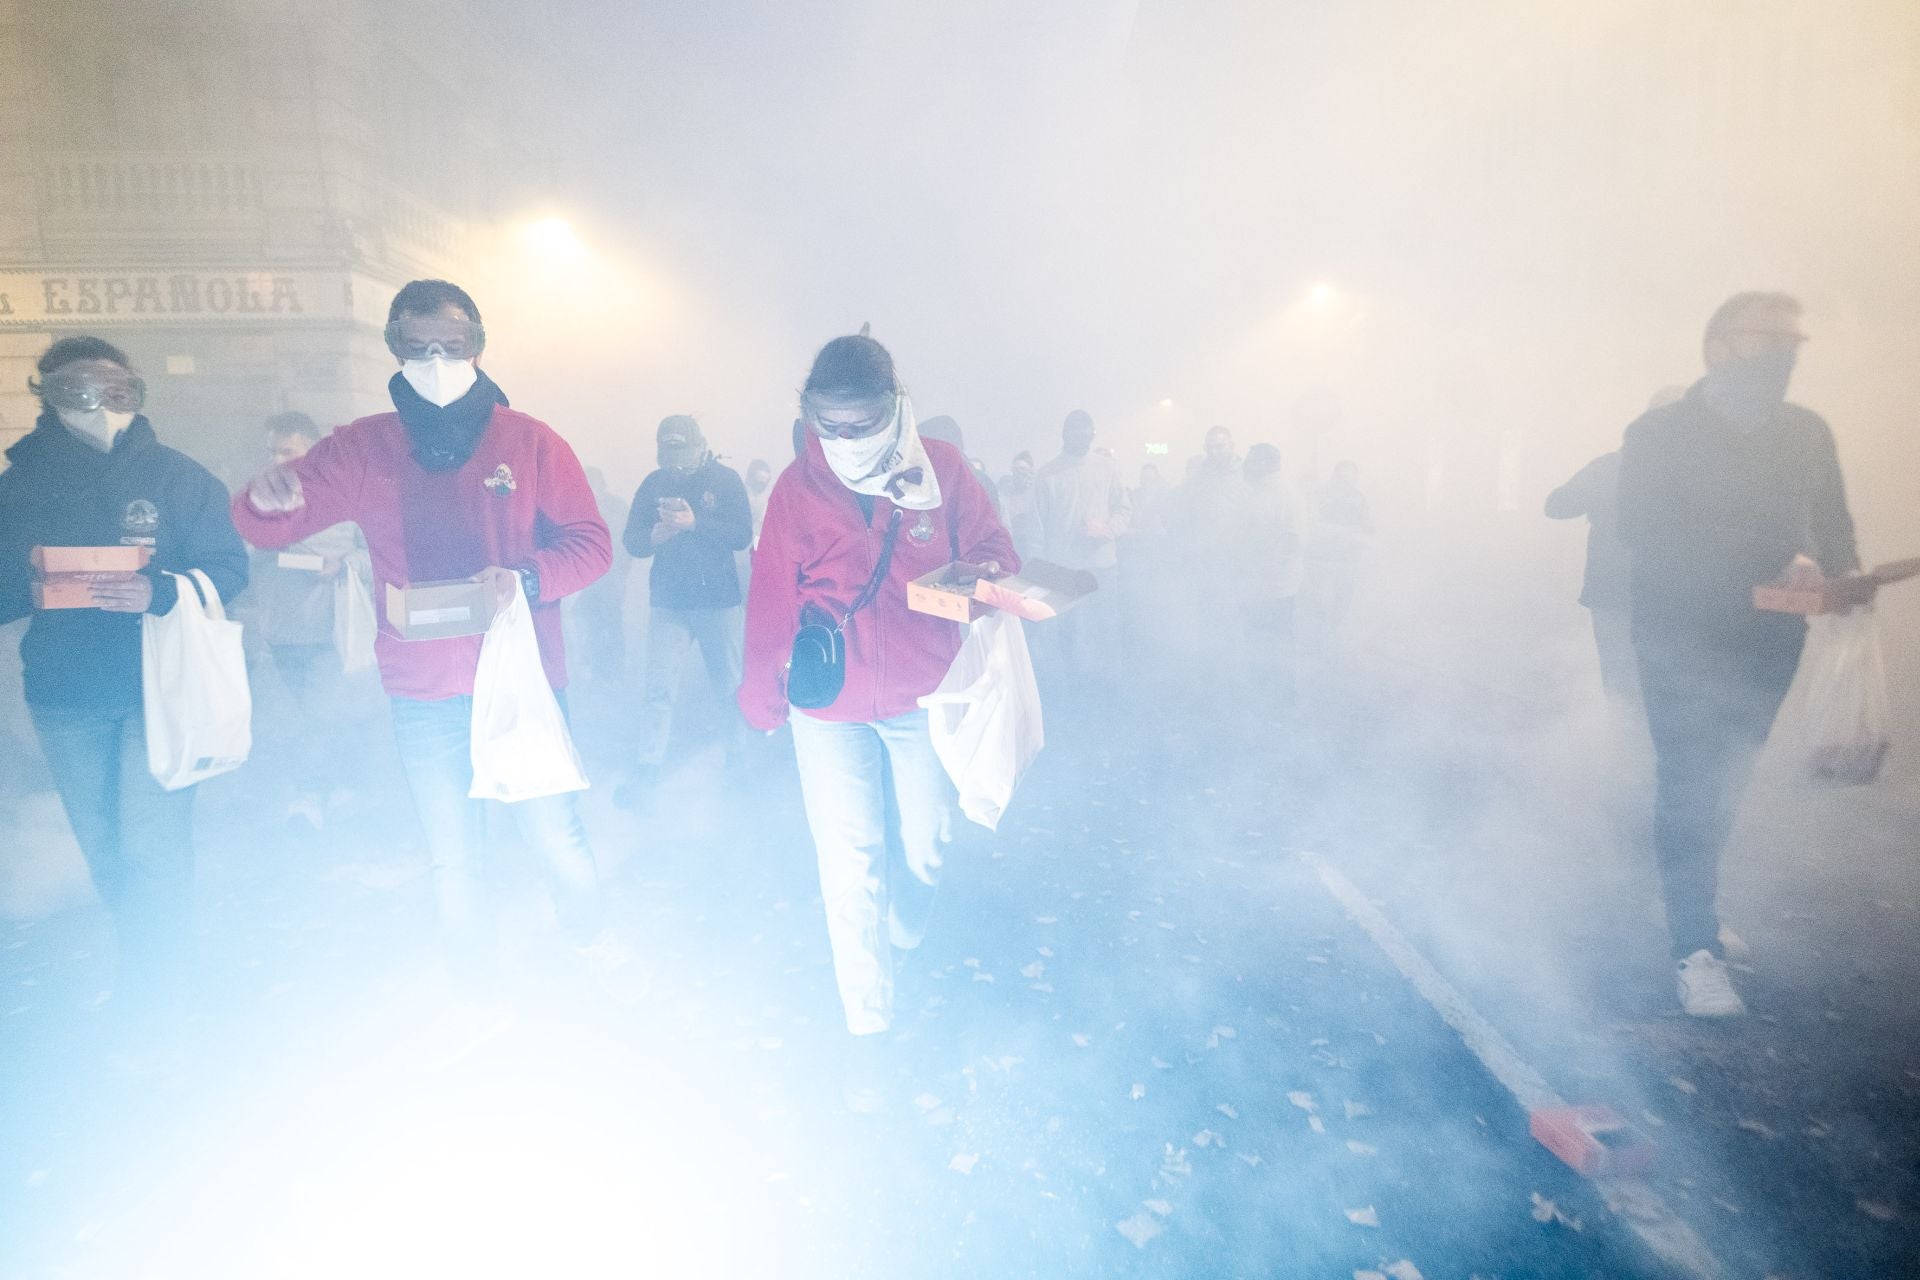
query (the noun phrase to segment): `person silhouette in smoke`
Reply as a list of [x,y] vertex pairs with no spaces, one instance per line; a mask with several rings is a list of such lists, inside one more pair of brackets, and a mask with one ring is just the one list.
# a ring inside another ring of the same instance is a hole
[[[957,559],[1012,572],[1020,565],[1009,537],[959,449],[940,440],[922,440],[887,348],[865,334],[835,338],[818,353],[800,400],[808,432],[800,459],[775,481],[755,559],[747,612],[746,662],[738,702],[750,725],[769,733],[790,722],[807,817],[815,847],[835,976],[851,1041],[845,1086],[847,1105],[862,1112],[884,1106],[891,1078],[884,1041],[894,1019],[894,952],[920,945],[952,825],[953,787],[933,749],[927,713],[917,701],[939,687],[962,643],[960,624],[908,609],[906,584]],[[837,673],[800,687],[797,640],[808,643],[837,633],[842,657]]]
[[[691,649],[699,648],[715,698],[729,701],[739,685],[741,662],[740,606],[742,598],[735,554],[748,548],[753,536],[751,506],[740,476],[713,455],[695,418],[678,414],[662,420],[657,431],[658,468],[644,479],[634,498],[623,540],[628,551],[637,558],[652,559],[645,676],[635,773],[615,794],[622,807],[635,807],[654,788],[667,754],[682,670]],[[729,727],[730,746],[737,736]]]
[[[406,584],[465,578],[485,584],[496,610],[523,592],[531,610],[545,674],[563,700],[567,676],[559,600],[600,579],[612,561],[611,539],[582,466],[568,444],[550,426],[508,407],[506,395],[479,366],[486,336],[477,306],[465,290],[444,280],[419,280],[402,287],[391,303],[385,337],[400,369],[388,384],[395,412],[370,416],[338,428],[302,457],[266,470],[231,501],[234,522],[253,545],[280,549],[344,520],[360,524],[378,583]],[[450,970],[470,989],[487,985],[493,965],[491,891],[485,864],[485,802],[470,798],[473,693],[483,636],[404,640],[384,622],[375,645],[400,757],[427,843]],[[631,966],[624,947],[604,929],[597,865],[571,792],[506,805],[526,842],[543,861],[558,914],[589,971],[604,977]]]
[[1111,680],[1120,643],[1117,582],[1118,541],[1128,530],[1132,503],[1120,466],[1107,454],[1094,450],[1095,424],[1086,410],[1074,410],[1062,424],[1062,452],[1040,469],[1035,480],[1035,513],[1041,536],[1038,558],[1093,575],[1098,589],[1051,623],[1043,650],[1060,676],[1077,683],[1105,684]]
[[1710,317],[1702,343],[1707,372],[1676,403],[1649,411],[1627,428],[1618,465],[1618,528],[1631,557],[1632,634],[1647,719],[1656,755],[1654,837],[1682,1007],[1694,1017],[1728,1017],[1745,1013],[1723,963],[1726,952],[1744,945],[1720,924],[1716,909],[1719,863],[1752,766],[1795,675],[1807,628],[1801,617],[1756,609],[1752,591],[1769,582],[1803,586],[1858,568],[1855,538],[1832,432],[1819,416],[1785,399],[1804,334],[1799,301],[1783,294],[1753,292],[1732,296]]

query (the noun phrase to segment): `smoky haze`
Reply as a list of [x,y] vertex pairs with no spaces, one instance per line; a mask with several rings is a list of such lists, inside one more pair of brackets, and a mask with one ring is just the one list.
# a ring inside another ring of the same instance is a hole
[[1815,3],[1568,6],[1512,3],[1199,4],[567,6],[558,194],[527,209],[569,217],[585,242],[585,261],[569,268],[511,252],[475,262],[480,280],[496,270],[493,364],[617,476],[633,483],[650,465],[645,433],[667,412],[695,411],[725,454],[784,458],[795,388],[820,341],[868,322],[894,349],[922,414],[951,413],[996,474],[1017,448],[1051,454],[1066,409],[1088,407],[1128,471],[1155,459],[1174,477],[1212,423],[1281,445],[1290,465],[1356,457],[1397,530],[1472,539],[1471,560],[1522,555],[1497,571],[1503,591],[1554,597],[1577,571],[1578,539],[1534,520],[1543,493],[1618,438],[1656,389],[1697,378],[1704,316],[1738,288],[1781,288],[1804,298],[1814,333],[1794,393],[1834,423],[1867,559],[1892,559],[1920,545],[1914,492],[1920,303],[1910,215],[1920,204],[1920,102],[1910,5],[1851,5],[1843,22]]
[[[652,811],[615,806],[644,669],[648,565],[617,559],[616,658],[599,657],[570,708],[593,781],[581,811],[663,990],[644,1029],[590,1027],[578,1128],[594,1132],[612,1096],[623,1150],[648,1144],[653,1106],[692,1098],[671,1135],[717,1203],[782,1197],[782,1220],[817,1249],[794,1274],[833,1274],[879,1183],[903,1170],[876,1255],[920,1261],[917,1229],[966,1241],[925,1274],[1014,1274],[1120,1249],[1099,1274],[1288,1274],[1274,1258],[1314,1259],[1331,1275],[1395,1260],[1353,1234],[1366,1195],[1427,1196],[1436,1240],[1508,1220],[1565,1274],[1626,1274],[1592,1234],[1539,1237],[1524,1191],[1595,1206],[1597,1196],[1530,1145],[1498,1091],[1315,883],[1298,854],[1325,854],[1573,1100],[1606,1100],[1657,1133],[1664,1191],[1755,1274],[1811,1275],[1916,1248],[1914,1018],[1895,1006],[1920,978],[1920,583],[1888,589],[1877,608],[1893,706],[1893,756],[1871,788],[1816,788],[1804,778],[1800,694],[1788,700],[1727,858],[1723,898],[1756,945],[1755,1018],[1719,1038],[1677,1013],[1650,834],[1652,748],[1604,704],[1581,582],[1586,523],[1545,519],[1545,496],[1620,439],[1656,393],[1699,378],[1705,320],[1733,292],[1778,289],[1802,299],[1808,332],[1789,396],[1831,423],[1866,565],[1920,555],[1920,9],[1909,0],[1455,0],[972,1],[440,0],[390,15],[419,64],[490,7],[519,12],[538,160],[460,161],[499,217],[467,226],[460,276],[486,316],[485,367],[519,408],[553,425],[623,504],[654,469],[660,419],[690,413],[728,466],[788,463],[799,387],[823,342],[871,323],[924,420],[950,414],[991,477],[1023,449],[1046,463],[1070,409],[1087,409],[1131,485],[1150,462],[1176,487],[1211,426],[1280,449],[1282,482],[1308,506],[1340,459],[1357,461],[1373,525],[1343,621],[1300,612],[1298,717],[1257,720],[1258,655],[1208,634],[1177,513],[1129,591],[1123,696],[1052,700],[1063,673],[1034,639],[1050,739],[997,837],[967,827],[903,1024],[926,1085],[904,1140],[868,1165],[838,1111],[796,1103],[840,1032],[792,746],[770,737],[748,803],[697,713],[689,765]],[[254,859],[296,754],[286,744],[297,698],[266,680],[256,698],[265,766],[209,785],[201,822],[229,985],[318,1042],[337,1019],[372,1046],[381,1030],[357,1002],[409,1019],[381,958],[432,937],[426,873],[396,759],[309,861]],[[47,785],[11,810],[59,839],[64,859],[0,860],[0,914],[32,923],[86,899],[86,873]],[[443,126],[424,71],[392,146],[434,162]],[[326,1092],[329,1058],[246,1083],[261,1113],[288,1123],[276,1090]],[[505,876],[507,934],[550,924],[532,871]],[[285,1050],[272,1019],[242,1020],[234,1061]],[[1449,1273],[1533,1274],[1499,1239]],[[404,1114],[374,1048],[346,1078]],[[548,1081],[578,1066],[559,1033],[525,1074]],[[644,1180],[654,1209],[689,1197],[666,1159]],[[9,641],[5,720],[31,744]],[[66,936],[44,927],[25,956],[58,972]],[[252,1134],[214,1164],[244,1193]],[[407,1077],[439,1142],[437,1078]],[[636,1044],[662,1080],[622,1097]],[[253,422],[223,479],[262,465]],[[290,30],[319,23],[308,0],[273,0]],[[297,41],[279,49],[276,75],[312,74]],[[374,1150],[385,1113],[347,1097]],[[359,715],[390,756],[383,702]],[[1193,1235],[1149,1247],[1126,1223]],[[566,644],[593,648],[575,601]]]

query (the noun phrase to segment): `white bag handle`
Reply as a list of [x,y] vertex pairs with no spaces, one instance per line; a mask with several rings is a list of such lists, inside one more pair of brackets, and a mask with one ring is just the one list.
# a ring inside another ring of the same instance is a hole
[[181,585],[177,587],[179,600],[187,599],[185,585],[190,579],[194,586],[194,593],[199,611],[213,621],[227,621],[222,599],[210,578],[202,569],[194,568],[185,575],[169,572]]

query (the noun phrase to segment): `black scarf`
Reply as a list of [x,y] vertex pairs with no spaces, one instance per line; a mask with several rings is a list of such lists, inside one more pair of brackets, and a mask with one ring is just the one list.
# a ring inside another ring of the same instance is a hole
[[427,471],[442,472],[458,469],[471,457],[487,427],[495,405],[508,405],[507,397],[485,372],[476,369],[477,381],[463,396],[442,408],[423,398],[399,372],[389,382],[389,393],[407,431],[414,459]]

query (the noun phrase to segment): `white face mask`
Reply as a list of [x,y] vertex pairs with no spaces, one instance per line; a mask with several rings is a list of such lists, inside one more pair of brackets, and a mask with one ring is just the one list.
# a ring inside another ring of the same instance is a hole
[[401,371],[406,380],[422,398],[439,407],[444,407],[465,395],[476,384],[478,373],[471,360],[457,360],[436,356],[425,359],[403,361]]
[[118,435],[128,427],[136,415],[132,412],[122,412],[100,408],[89,411],[57,410],[58,417],[65,426],[95,447],[103,451],[110,451]]

